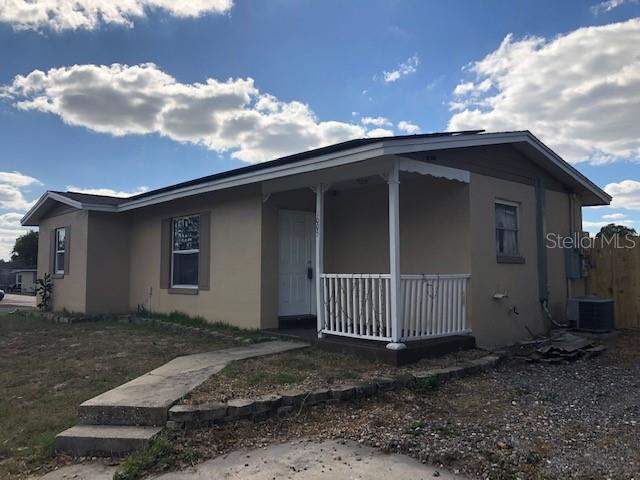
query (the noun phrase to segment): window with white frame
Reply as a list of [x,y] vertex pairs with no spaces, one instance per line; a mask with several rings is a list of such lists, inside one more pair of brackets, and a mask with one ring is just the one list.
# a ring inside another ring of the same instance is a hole
[[502,201],[495,201],[495,220],[496,242],[496,252],[498,256],[507,256],[516,257],[520,255],[519,250],[519,207],[517,203]]
[[198,268],[200,248],[199,247],[199,233],[200,219],[199,215],[193,215],[191,216],[177,217],[172,220],[172,241],[171,264],[171,286],[174,288],[198,288]]
[[64,274],[65,272],[66,239],[66,228],[57,228],[55,231],[55,263],[54,268],[55,274]]

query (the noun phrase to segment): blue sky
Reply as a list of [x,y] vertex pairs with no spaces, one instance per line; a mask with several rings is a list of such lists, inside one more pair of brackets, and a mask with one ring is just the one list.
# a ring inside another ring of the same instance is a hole
[[60,9],[47,12],[28,6],[0,7],[0,256],[6,258],[16,235],[22,231],[16,222],[32,202],[47,189],[133,193],[358,136],[425,132],[459,128],[530,129],[595,182],[615,194],[614,208],[585,209],[586,228],[595,232],[603,222],[618,221],[640,228],[640,211],[640,55],[640,4],[636,1],[457,1],[268,1],[193,0],[188,8],[164,7],[161,0],[135,0],[138,10],[129,10],[121,0],[104,1],[104,10],[73,12],[65,6],[74,2],[60,0]]

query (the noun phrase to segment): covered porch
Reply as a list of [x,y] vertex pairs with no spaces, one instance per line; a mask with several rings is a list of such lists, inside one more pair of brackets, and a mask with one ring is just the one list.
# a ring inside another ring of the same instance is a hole
[[328,340],[362,340],[396,352],[435,339],[471,335],[468,317],[468,293],[470,278],[469,211],[470,172],[394,155],[386,155],[343,167],[329,168],[263,184],[263,198],[266,214],[274,223],[277,215],[277,241],[271,242],[273,248],[277,244],[278,270],[278,316],[293,330],[313,319],[317,338]]

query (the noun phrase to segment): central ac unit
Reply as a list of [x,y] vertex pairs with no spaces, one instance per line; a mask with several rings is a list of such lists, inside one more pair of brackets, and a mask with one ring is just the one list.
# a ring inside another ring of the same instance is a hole
[[567,318],[577,330],[599,333],[609,332],[615,329],[614,310],[614,301],[611,299],[606,299],[594,296],[588,296],[569,299],[567,309]]

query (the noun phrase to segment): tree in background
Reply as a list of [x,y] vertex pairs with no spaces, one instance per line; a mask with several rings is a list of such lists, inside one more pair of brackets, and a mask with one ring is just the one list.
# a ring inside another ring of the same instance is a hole
[[18,265],[25,267],[34,267],[37,265],[38,239],[38,231],[30,231],[17,238],[12,253],[11,260]]
[[611,223],[601,228],[600,232],[596,233],[596,237],[600,237],[611,238],[615,236],[623,237],[627,235],[636,235],[637,233],[635,229],[622,225],[618,225]]

